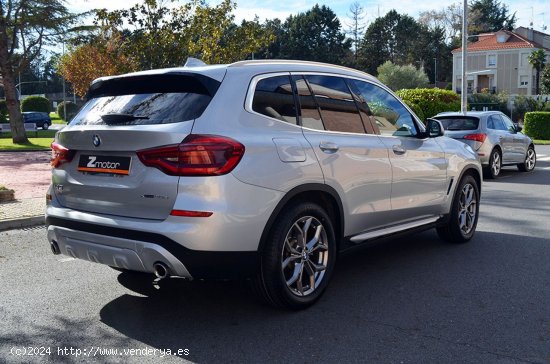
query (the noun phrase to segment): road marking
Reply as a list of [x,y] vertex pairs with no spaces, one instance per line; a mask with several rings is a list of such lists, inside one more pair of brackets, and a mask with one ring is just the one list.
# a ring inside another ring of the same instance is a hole
[[543,156],[542,158],[540,157],[537,158],[538,161],[550,161],[550,157]]

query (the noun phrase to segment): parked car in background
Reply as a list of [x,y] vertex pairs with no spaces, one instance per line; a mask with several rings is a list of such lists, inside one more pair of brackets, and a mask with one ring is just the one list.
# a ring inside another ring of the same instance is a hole
[[48,113],[44,112],[36,112],[32,111],[34,112],[24,112],[22,113],[24,120],[25,123],[35,123],[38,128],[43,128],[41,129],[46,130],[52,125],[52,121]]
[[442,239],[459,244],[471,240],[478,221],[482,168],[473,149],[444,135],[440,122],[432,119],[426,128],[404,103],[373,76],[348,68],[310,62],[280,61],[245,61],[232,64],[155,70],[98,79],[90,85],[88,102],[65,128],[57,133],[52,148],[52,182],[46,214],[47,236],[53,252],[132,271],[154,273],[158,278],[177,277],[200,279],[250,278],[260,296],[273,305],[297,309],[313,304],[327,288],[339,252],[398,233],[435,228]]
[[499,111],[470,111],[465,115],[460,112],[447,112],[438,114],[434,118],[442,123],[446,136],[459,140],[471,146],[477,153],[484,168],[485,176],[492,179],[497,178],[501,171],[502,166],[511,165],[516,165],[521,172],[531,172],[535,167],[537,158],[533,141],[527,136],[521,133],[521,127],[510,120],[506,115]]

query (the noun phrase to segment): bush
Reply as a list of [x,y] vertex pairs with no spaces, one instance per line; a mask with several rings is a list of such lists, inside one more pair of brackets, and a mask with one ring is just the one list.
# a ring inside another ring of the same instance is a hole
[[550,112],[526,112],[524,120],[524,127],[523,129],[524,133],[533,139],[546,140],[550,140]]
[[476,110],[483,110],[483,107],[487,107],[491,110],[496,110],[500,111],[504,113],[508,113],[508,94],[501,94],[477,93],[472,95],[468,97],[468,103],[469,111],[476,107]]
[[21,103],[21,112],[33,111],[50,113],[51,109],[50,106],[50,102],[47,98],[40,96],[27,96]]
[[78,113],[79,109],[77,105],[73,102],[69,101],[66,101],[66,104],[67,118],[65,118],[64,110],[65,110],[64,106],[64,102],[60,102],[57,107],[57,113],[61,119],[65,121],[69,121]]
[[525,113],[530,112],[541,111],[545,110],[545,101],[528,96],[519,95],[515,98],[514,103],[514,119],[524,120]]
[[423,69],[417,69],[412,65],[408,65],[402,66],[393,64],[391,61],[387,61],[377,68],[378,75],[378,79],[383,83],[393,90],[406,89],[422,87],[426,87],[429,83],[428,77]]
[[448,111],[460,111],[460,99],[457,93],[452,91],[435,88],[433,89],[406,89],[397,91],[397,95],[408,105],[415,104],[421,111],[422,116],[417,114],[424,122],[428,118],[430,118],[441,112]]

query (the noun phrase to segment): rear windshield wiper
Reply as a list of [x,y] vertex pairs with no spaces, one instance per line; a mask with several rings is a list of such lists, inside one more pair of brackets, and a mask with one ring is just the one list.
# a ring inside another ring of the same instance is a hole
[[101,118],[105,123],[110,124],[124,123],[125,122],[134,120],[139,119],[149,119],[149,117],[140,115],[136,115],[123,113],[110,113],[102,115],[101,114]]

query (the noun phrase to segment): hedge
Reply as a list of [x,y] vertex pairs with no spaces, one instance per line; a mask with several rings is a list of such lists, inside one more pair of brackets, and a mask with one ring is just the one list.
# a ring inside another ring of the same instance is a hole
[[546,140],[550,140],[550,112],[526,112],[524,120],[524,127],[523,129],[524,133],[533,139]]
[[410,101],[406,100],[403,101],[413,110],[413,111],[418,117],[419,118],[423,121],[426,119],[422,110],[418,105]]
[[73,102],[69,101],[66,101],[66,104],[67,118],[65,118],[65,109],[63,105],[65,103],[61,102],[60,102],[57,107],[57,113],[62,120],[69,121],[78,113],[79,109],[77,105]]
[[50,102],[47,98],[40,96],[27,96],[21,103],[21,111],[24,112],[33,111],[50,113],[51,109],[50,106]]
[[417,115],[424,121],[428,118],[432,117],[441,112],[448,111],[460,111],[460,99],[457,92],[435,88],[433,89],[405,89],[397,91],[396,94],[408,105],[414,104],[421,110],[423,115]]

